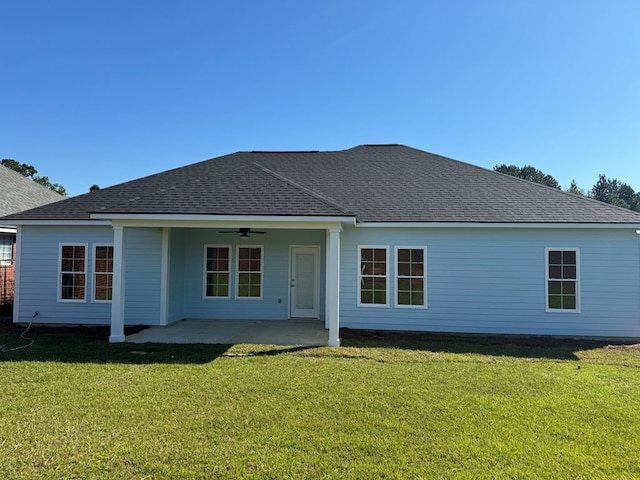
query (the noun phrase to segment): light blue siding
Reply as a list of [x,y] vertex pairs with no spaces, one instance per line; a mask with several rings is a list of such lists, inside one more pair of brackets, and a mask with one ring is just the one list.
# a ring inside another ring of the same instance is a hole
[[[632,229],[456,228],[368,228],[350,227],[341,234],[340,282],[340,327],[446,332],[640,337],[640,236]],[[173,322],[184,318],[281,320],[289,318],[289,284],[290,250],[292,246],[320,246],[320,318],[324,319],[325,295],[325,230],[268,230],[268,234],[241,240],[238,235],[218,233],[220,229],[171,229],[169,235],[168,296],[168,321]],[[20,246],[19,307],[16,321],[28,322],[37,310],[39,322],[89,324],[110,324],[110,302],[92,302],[94,244],[113,243],[113,229],[108,226],[23,226]],[[125,324],[160,324],[162,273],[162,229],[127,228]],[[580,253],[580,313],[545,312],[545,248],[577,248]],[[395,246],[408,247],[426,247],[427,308],[395,308]],[[388,307],[358,306],[358,245],[388,246],[390,302]],[[59,248],[60,243],[88,245],[87,302],[58,302]],[[230,245],[232,254],[231,299],[203,298],[204,245]],[[236,245],[263,245],[263,299],[235,299]]]
[[125,306],[125,324],[138,325],[158,325],[160,321],[161,289],[162,241],[162,231],[158,228],[143,229],[139,228],[128,228],[126,235],[126,283]]
[[[46,323],[102,324],[110,322],[111,306],[109,302],[92,302],[93,277],[92,279],[93,243],[113,243],[113,231],[111,227],[48,227],[24,226],[22,229],[21,242],[18,253],[20,257],[19,292],[19,311],[15,322],[28,322],[36,311],[38,312],[37,322]],[[59,251],[61,243],[68,244],[87,244],[88,249],[87,262],[87,289],[85,302],[58,302],[59,274]]]
[[[635,230],[592,229],[586,230],[544,229],[499,229],[357,228],[345,231],[342,236],[340,317],[341,327],[450,332],[614,336],[640,336],[640,243]],[[545,311],[545,247],[579,249],[581,266],[581,313],[549,313]],[[427,246],[427,309],[394,308],[394,250],[395,246]],[[358,245],[390,245],[390,307],[357,307]]]
[[[182,318],[283,320],[289,318],[289,285],[290,247],[298,245],[316,245],[321,247],[320,306],[320,317],[324,317],[324,250],[325,234],[324,230],[270,230],[264,235],[255,234],[245,240],[234,234],[220,234],[218,229],[177,229],[172,231],[171,239],[170,292],[170,322]],[[231,294],[229,299],[203,297],[204,265],[204,245],[229,245],[231,249],[232,264],[231,273]],[[259,245],[263,247],[263,286],[262,299],[235,299],[235,274],[237,262],[236,245],[245,246],[254,246]]]
[[[16,322],[30,321],[34,312],[38,312],[37,322],[45,323],[96,324],[111,324],[111,302],[93,302],[93,275],[94,245],[113,243],[113,229],[109,226],[75,226],[53,227],[23,226],[20,249],[20,264],[19,309]],[[133,325],[142,324],[159,324],[161,235],[158,229],[127,229],[126,261],[127,291],[125,299],[125,323]],[[58,300],[59,276],[59,246],[61,244],[86,244],[88,249],[87,262],[87,285],[86,300],[82,302],[66,302]]]

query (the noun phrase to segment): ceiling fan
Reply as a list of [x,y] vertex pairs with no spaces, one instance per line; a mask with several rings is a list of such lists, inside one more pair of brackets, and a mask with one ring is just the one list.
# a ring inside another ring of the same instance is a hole
[[240,234],[241,239],[242,238],[249,238],[251,234],[264,234],[268,233],[264,231],[259,231],[253,230],[250,228],[239,228],[238,230],[226,231],[221,231],[218,233],[235,233]]

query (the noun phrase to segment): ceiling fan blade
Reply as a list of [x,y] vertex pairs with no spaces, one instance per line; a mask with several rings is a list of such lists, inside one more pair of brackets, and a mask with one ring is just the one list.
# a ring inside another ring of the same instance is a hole
[[265,234],[268,232],[264,231],[257,231],[253,230],[250,228],[241,228],[237,230],[227,231],[219,231],[218,233],[228,234],[229,233],[239,234],[243,237],[247,238],[248,237],[252,234]]

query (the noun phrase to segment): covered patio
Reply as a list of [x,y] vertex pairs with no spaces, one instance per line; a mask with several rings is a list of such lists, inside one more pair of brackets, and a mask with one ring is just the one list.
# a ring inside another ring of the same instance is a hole
[[186,319],[167,326],[155,326],[127,336],[124,341],[132,343],[182,343],[235,344],[245,343],[254,344],[319,346],[327,345],[329,337],[329,331],[325,329],[323,321],[309,319],[277,320],[220,320],[198,319]]
[[[339,306],[340,236],[344,224],[354,223],[353,217],[282,217],[260,216],[244,218],[203,215],[195,219],[178,215],[160,218],[139,214],[113,218],[114,214],[95,214],[91,217],[101,220],[109,218],[114,231],[110,342],[138,341],[125,339],[124,328],[127,314],[132,325],[134,316],[156,319],[161,329],[152,328],[155,340],[140,340],[172,343],[254,343],[339,346]],[[220,291],[205,289],[213,281],[209,278],[223,278]],[[225,253],[218,264],[207,256],[218,250]],[[251,291],[240,290],[241,279],[255,286]],[[251,262],[242,260],[241,255],[250,253],[257,255]],[[150,277],[157,281],[155,288],[144,287]],[[141,296],[151,307],[141,311]],[[259,240],[249,239],[251,233],[262,234]],[[127,297],[133,299],[125,315]],[[171,340],[170,336],[184,337],[189,340]],[[206,328],[206,333],[198,333],[198,325]],[[309,328],[316,328],[318,333],[310,334]],[[202,272],[204,267],[219,270]],[[311,327],[304,320],[314,319]],[[200,319],[196,323],[183,319]],[[141,332],[143,338],[153,334]],[[251,271],[240,268],[256,268]]]

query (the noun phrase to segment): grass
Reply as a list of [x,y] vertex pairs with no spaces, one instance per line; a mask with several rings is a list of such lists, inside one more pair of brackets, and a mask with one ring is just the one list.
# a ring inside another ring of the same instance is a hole
[[[461,337],[344,332],[341,349],[246,345],[108,345],[104,331],[83,328],[74,332],[35,330],[30,348],[0,354],[0,406],[0,479],[66,478],[73,479],[329,478],[640,478],[640,349],[618,347],[609,349],[604,343],[518,338]],[[19,330],[0,332],[0,345],[20,345]]]

